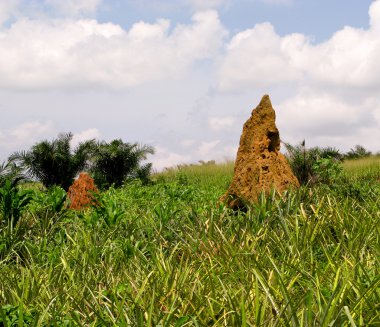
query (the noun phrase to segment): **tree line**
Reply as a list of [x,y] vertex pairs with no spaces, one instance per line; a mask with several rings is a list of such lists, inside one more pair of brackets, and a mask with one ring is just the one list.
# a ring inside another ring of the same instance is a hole
[[112,186],[119,187],[127,180],[137,178],[141,180],[144,184],[148,183],[152,168],[152,163],[144,163],[149,154],[154,154],[154,147],[135,143],[125,143],[120,139],[116,139],[108,143],[104,141],[91,140],[82,142],[73,149],[71,145],[73,133],[65,133],[50,141],[46,140],[37,143],[28,150],[13,153],[6,162],[0,165],[0,184],[10,179],[15,183],[22,179],[28,179],[41,182],[46,187],[59,186],[67,191],[80,171],[86,171],[93,177],[97,186],[102,189],[106,189]]
[[[152,169],[152,163],[144,163],[149,155],[155,153],[152,146],[135,143],[125,143],[120,139],[116,139],[108,143],[104,141],[98,141],[94,139],[79,143],[73,150],[71,144],[73,133],[64,133],[51,141],[45,140],[37,143],[28,150],[13,153],[6,162],[0,165],[0,187],[8,180],[15,184],[22,180],[33,180],[41,182],[45,187],[59,186],[67,191],[80,171],[86,171],[93,177],[97,186],[101,189],[106,189],[112,186],[119,187],[128,179],[140,179],[143,184],[148,184]],[[372,155],[363,146],[357,145],[345,154],[334,148],[330,147],[323,148],[315,147],[306,149],[304,141],[297,145],[284,144],[287,151],[286,155],[293,171],[302,185],[321,178],[321,174],[326,175],[326,171],[336,174],[339,169],[338,162],[347,159],[355,159]]]

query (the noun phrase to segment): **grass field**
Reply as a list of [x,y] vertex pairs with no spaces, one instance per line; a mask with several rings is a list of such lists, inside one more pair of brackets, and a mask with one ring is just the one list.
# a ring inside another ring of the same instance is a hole
[[11,226],[3,221],[0,230],[0,326],[170,326],[380,326],[380,157],[344,162],[345,176],[335,184],[304,187],[293,193],[265,195],[245,213],[231,211],[218,203],[218,199],[226,190],[231,180],[234,164],[190,166],[172,170],[153,176],[155,182],[147,187],[134,182],[119,189],[111,189],[101,194],[98,206],[80,213],[61,208],[62,191],[44,193],[35,188],[34,199],[23,212],[17,225]]
[[359,178],[370,179],[375,179],[380,180],[380,167],[379,169],[380,163],[380,155],[375,155],[377,156],[368,157],[360,159],[354,160],[349,160],[343,163],[345,170],[348,175],[357,179]]

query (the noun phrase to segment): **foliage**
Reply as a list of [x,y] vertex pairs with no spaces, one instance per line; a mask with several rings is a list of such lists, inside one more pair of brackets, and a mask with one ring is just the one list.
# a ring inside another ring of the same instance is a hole
[[66,199],[66,195],[67,195],[64,189],[58,186],[54,186],[47,191],[40,203],[40,205],[46,206],[50,208],[53,212],[59,212],[63,210],[65,205]]
[[371,155],[371,152],[366,150],[363,146],[359,145],[354,146],[356,147],[350,149],[350,151],[345,154],[344,157],[346,159],[355,159],[367,157]]
[[9,162],[4,162],[0,164],[0,187],[2,187],[8,180],[11,181],[11,184],[15,185],[19,183],[21,181],[26,180],[26,177],[22,174],[21,170],[15,163],[8,161]]
[[343,172],[343,168],[340,162],[330,157],[324,158],[323,157],[316,160],[312,167],[315,175],[318,182],[330,185],[336,182],[339,182],[339,180],[342,176]]
[[19,164],[25,170],[27,174],[41,182],[48,188],[55,185],[67,190],[72,183],[76,175],[85,168],[94,145],[94,141],[88,141],[80,144],[72,151],[70,143],[73,136],[70,132],[66,134],[60,134],[56,140],[50,141],[45,140],[34,145],[29,151],[17,152],[10,156],[10,160]]
[[6,180],[0,188],[0,261],[6,253],[15,252],[14,248],[25,233],[25,228],[21,227],[19,223],[23,212],[32,199],[32,192],[28,190],[20,190],[16,184],[10,180]]
[[32,198],[30,191],[26,190],[21,190],[8,179],[0,189],[0,204],[1,222],[4,222],[13,226],[16,225],[21,216],[22,210],[28,205]]
[[[261,195],[258,203],[250,206],[246,213],[231,211],[217,201],[224,192],[232,176],[233,164],[209,166],[184,167],[153,176],[155,183],[144,185],[136,180],[118,189],[112,188],[98,195],[102,205],[81,212],[68,211],[63,218],[43,230],[38,222],[38,207],[61,202],[53,200],[53,193],[39,192],[21,216],[19,223],[27,223],[30,229],[13,249],[1,257],[0,272],[0,318],[15,326],[22,323],[39,326],[277,326],[377,326],[380,322],[380,251],[379,224],[380,186],[378,179],[380,168],[378,158],[366,158],[373,160],[350,167],[349,162],[344,162],[342,175],[337,181],[312,185],[284,194]],[[360,193],[359,197],[347,194],[348,184]],[[57,204],[57,210],[66,211]]]
[[120,187],[128,178],[140,178],[144,183],[148,182],[152,166],[150,163],[146,164],[141,164],[146,159],[148,154],[152,154],[155,152],[151,146],[125,143],[120,139],[117,140],[114,140],[109,143],[103,142],[99,142],[95,148],[91,170],[96,184],[101,188],[108,188],[113,185],[116,187]]
[[294,146],[288,143],[284,143],[287,151],[287,157],[293,172],[298,179],[301,185],[311,184],[320,182],[329,183],[337,178],[342,170],[340,163],[342,156],[338,149],[328,147],[324,148],[314,147],[307,149],[305,146],[305,140],[301,143]]
[[10,305],[11,304],[8,304],[1,307],[0,308],[0,326],[20,326],[25,325],[27,326],[32,324],[34,319],[34,316],[36,316],[36,312],[25,312],[22,307]]
[[93,211],[84,215],[84,221],[90,225],[101,224],[104,222],[108,227],[116,225],[120,219],[125,216],[127,208],[123,204],[118,201],[118,197],[115,189],[112,187],[105,192],[101,195],[94,193],[95,202],[93,206]]

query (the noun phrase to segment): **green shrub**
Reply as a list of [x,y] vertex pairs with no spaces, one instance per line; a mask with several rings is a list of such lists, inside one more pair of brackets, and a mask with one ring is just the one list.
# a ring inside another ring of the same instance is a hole
[[21,190],[10,181],[8,179],[0,189],[0,205],[1,223],[5,223],[6,225],[15,226],[19,220],[22,212],[32,199],[32,193],[28,190]]
[[329,147],[324,148],[314,147],[307,149],[305,146],[305,141],[299,144],[294,146],[284,142],[287,152],[286,156],[293,172],[298,179],[301,185],[321,183],[329,184],[337,180],[342,171],[341,162],[342,155],[337,149]]
[[331,185],[337,182],[342,178],[343,174],[343,168],[341,163],[335,159],[330,157],[325,158],[321,157],[322,158],[317,159],[313,165],[313,172],[315,176],[316,181],[320,183],[325,183],[323,184]]
[[36,310],[29,312],[20,306],[11,305],[7,304],[0,307],[0,326],[5,326],[14,327],[23,325],[28,326],[33,325],[33,322],[37,321],[36,317],[38,317]]

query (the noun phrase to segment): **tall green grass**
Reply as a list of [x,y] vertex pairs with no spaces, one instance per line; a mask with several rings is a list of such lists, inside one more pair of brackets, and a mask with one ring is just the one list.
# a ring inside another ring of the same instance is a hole
[[346,173],[353,178],[359,178],[364,179],[362,178],[374,179],[380,181],[380,155],[375,155],[353,160],[348,160],[343,163]]
[[[380,186],[373,178],[368,188],[358,190],[363,197],[352,196],[342,188],[355,181],[350,179],[338,187],[316,186],[281,195],[262,196],[257,204],[250,206],[246,213],[231,211],[218,202],[219,197],[224,193],[232,177],[233,165],[227,164],[183,168],[154,176],[156,182],[149,186],[134,183],[102,193],[100,206],[80,213],[58,209],[51,213],[41,191],[20,219],[12,247],[0,250],[0,320],[4,325],[67,326],[378,326],[380,322],[380,199]],[[354,169],[347,161],[345,168],[350,176],[369,176],[366,170]],[[11,237],[2,229],[1,240]],[[380,169],[375,166],[372,177],[380,173]]]

